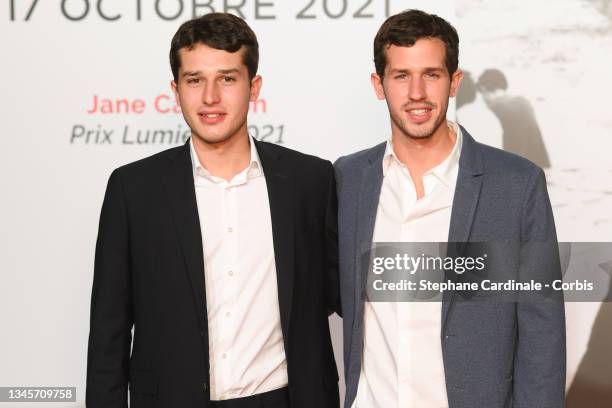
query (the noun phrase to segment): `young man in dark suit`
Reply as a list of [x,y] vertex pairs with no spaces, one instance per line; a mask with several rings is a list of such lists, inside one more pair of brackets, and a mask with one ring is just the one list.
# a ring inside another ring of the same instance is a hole
[[229,14],[214,13],[183,23],[172,40],[170,58],[174,79],[171,86],[193,135],[186,144],[116,169],[110,177],[102,209],[97,242],[91,308],[86,401],[88,407],[127,407],[128,391],[131,407],[245,407],[337,407],[339,403],[337,376],[327,317],[338,306],[336,199],[334,172],[330,162],[251,138],[246,130],[249,102],[257,100],[263,79],[257,74],[258,44],[254,33],[242,19]]

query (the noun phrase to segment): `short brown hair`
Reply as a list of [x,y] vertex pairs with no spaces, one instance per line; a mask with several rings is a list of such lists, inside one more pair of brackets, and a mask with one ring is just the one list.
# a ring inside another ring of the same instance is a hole
[[198,44],[204,44],[212,48],[234,53],[245,47],[243,55],[243,62],[247,67],[250,80],[257,74],[259,55],[258,42],[255,34],[244,20],[234,15],[227,13],[210,13],[203,16],[187,21],[180,26],[171,41],[170,56],[170,64],[174,80],[178,80],[178,73],[181,63],[178,53],[181,48],[193,49]]
[[439,16],[427,13],[420,10],[411,9],[389,17],[381,26],[374,40],[374,60],[376,71],[380,78],[384,78],[384,73],[387,62],[386,55],[386,49],[392,45],[399,46],[413,46],[417,40],[424,38],[437,38],[445,43],[445,63],[450,76],[458,69],[459,43],[459,38],[456,30],[451,24]]

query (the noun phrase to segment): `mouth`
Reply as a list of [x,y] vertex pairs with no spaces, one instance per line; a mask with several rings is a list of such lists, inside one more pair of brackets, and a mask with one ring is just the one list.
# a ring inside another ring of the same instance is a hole
[[415,107],[405,110],[409,120],[414,123],[419,124],[426,122],[432,117],[433,108],[429,106],[423,107]]
[[227,114],[222,112],[199,112],[198,115],[200,119],[200,121],[206,124],[210,125],[222,122],[225,118]]

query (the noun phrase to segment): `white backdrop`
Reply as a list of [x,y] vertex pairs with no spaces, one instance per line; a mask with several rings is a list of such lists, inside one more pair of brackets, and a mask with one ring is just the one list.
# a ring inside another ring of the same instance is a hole
[[[232,12],[243,15],[257,34],[260,44],[260,72],[264,81],[262,92],[249,117],[253,135],[332,160],[384,140],[390,134],[386,105],[375,98],[368,79],[373,69],[371,41],[387,14],[417,7],[443,16],[455,24],[461,37],[460,65],[477,77],[485,68],[498,68],[506,74],[510,92],[528,99],[536,113],[552,165],[546,170],[561,241],[609,241],[612,228],[612,168],[609,157],[612,116],[605,109],[612,84],[610,76],[612,33],[607,0],[539,0],[537,10],[521,1],[439,0],[291,0],[195,0],[8,0],[0,9],[2,142],[0,223],[0,322],[0,386],[77,386],[78,404],[83,406],[93,256],[99,212],[107,179],[113,168],[178,144],[159,142],[162,130],[180,138],[188,130],[180,114],[173,111],[168,56],[170,39],[180,23],[197,14],[243,4]],[[568,386],[571,382],[585,353],[599,304],[568,304]],[[135,111],[93,110],[94,96],[100,103],[127,99]],[[476,138],[489,136],[478,121],[459,117]],[[332,318],[335,345],[341,345],[340,319]],[[483,104],[476,111],[476,117],[487,114]],[[453,104],[448,116],[455,118]],[[158,142],[151,142],[155,130]]]

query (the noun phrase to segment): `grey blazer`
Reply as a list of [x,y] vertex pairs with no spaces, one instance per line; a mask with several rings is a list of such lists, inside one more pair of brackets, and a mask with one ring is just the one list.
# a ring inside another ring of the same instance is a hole
[[[564,306],[562,302],[501,303],[453,302],[453,295],[446,292],[443,300],[441,335],[444,367],[449,408],[560,408],[564,406],[565,375],[566,363]],[[532,163],[518,156],[476,142],[462,127],[463,141],[448,237],[449,242],[478,242],[506,240],[516,242],[542,241],[556,242],[555,226],[543,171]],[[382,163],[385,147],[384,143],[339,159],[335,164],[339,205],[339,237],[341,296],[343,314],[344,358],[346,389],[345,408],[350,408],[356,396],[361,366],[363,343],[363,296],[365,277],[359,266],[360,257],[371,245],[383,175]],[[537,264],[537,257],[520,261]]]

